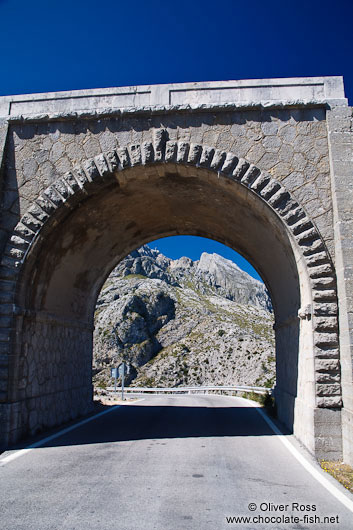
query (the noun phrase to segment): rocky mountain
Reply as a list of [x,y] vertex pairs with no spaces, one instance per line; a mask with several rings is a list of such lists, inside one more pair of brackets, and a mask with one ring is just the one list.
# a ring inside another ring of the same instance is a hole
[[95,317],[93,371],[95,384],[100,387],[110,383],[110,367],[115,366],[125,359],[130,367],[128,383],[141,386],[149,385],[166,386],[197,384],[258,384],[272,386],[275,370],[273,318],[270,298],[263,284],[250,276],[230,261],[216,254],[203,253],[197,262],[185,257],[173,260],[147,246],[143,246],[126,257],[113,271],[104,284],[97,302]]

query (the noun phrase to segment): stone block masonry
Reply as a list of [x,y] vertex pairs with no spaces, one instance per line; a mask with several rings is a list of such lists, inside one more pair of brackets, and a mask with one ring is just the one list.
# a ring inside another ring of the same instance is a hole
[[342,456],[341,430],[344,434],[344,458],[351,462],[350,422],[352,407],[352,313],[353,285],[351,278],[352,217],[349,191],[352,186],[352,113],[344,96],[342,78],[309,78],[301,79],[235,81],[135,87],[6,97],[0,98],[1,203],[0,236],[0,392],[3,445],[22,435],[58,423],[89,410],[91,393],[92,317],[98,291],[113,266],[133,249],[154,238],[182,233],[209,236],[238,250],[251,261],[261,273],[271,293],[276,318],[277,394],[280,417],[314,454]]

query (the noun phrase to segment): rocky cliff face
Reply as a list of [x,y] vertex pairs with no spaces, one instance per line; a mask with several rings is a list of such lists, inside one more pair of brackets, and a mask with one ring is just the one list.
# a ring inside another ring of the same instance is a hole
[[270,298],[262,283],[252,278],[230,261],[216,254],[203,253],[198,262],[185,257],[173,261],[145,245],[125,258],[113,271],[105,283],[98,299],[95,318],[93,374],[96,385],[103,385],[109,382],[110,368],[125,359],[130,366],[129,383],[135,385],[161,385],[166,386],[196,384],[271,384],[274,377],[274,337],[272,327],[273,321]]

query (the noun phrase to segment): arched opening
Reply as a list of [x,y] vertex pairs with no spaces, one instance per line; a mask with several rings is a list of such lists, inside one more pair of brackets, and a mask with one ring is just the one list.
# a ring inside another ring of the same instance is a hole
[[221,242],[237,251],[250,261],[262,276],[271,295],[275,316],[277,372],[276,394],[279,418],[301,438],[307,446],[313,448],[312,411],[315,405],[314,365],[311,321],[298,319],[298,310],[311,302],[311,293],[305,267],[293,239],[283,222],[267,204],[248,188],[205,168],[164,164],[147,168],[134,167],[119,174],[119,179],[94,186],[88,195],[73,200],[46,224],[27,255],[17,294],[18,305],[26,308],[25,316],[17,321],[18,336],[24,337],[17,345],[18,356],[13,365],[13,376],[23,381],[22,386],[12,386],[11,400],[23,404],[23,431],[61,422],[89,409],[92,395],[91,369],[93,317],[96,300],[104,280],[116,264],[134,249],[156,238],[180,234],[204,236]]
[[107,278],[97,300],[93,341],[93,380],[96,396],[110,396],[106,388],[112,385],[111,370],[125,360],[129,372],[124,379],[127,386],[170,387],[180,386],[239,385],[261,386],[269,389],[274,386],[276,369],[272,303],[267,290],[256,270],[241,256],[231,249],[213,240],[194,236],[174,236],[153,241],[137,249],[122,260]]

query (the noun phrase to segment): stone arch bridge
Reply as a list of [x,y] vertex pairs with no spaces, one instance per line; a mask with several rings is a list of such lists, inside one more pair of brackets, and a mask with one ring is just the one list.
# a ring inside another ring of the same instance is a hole
[[353,273],[352,196],[353,185],[352,110],[345,100],[342,77],[236,81],[134,87],[0,97],[1,210],[0,229],[0,394],[1,446],[6,446],[26,434],[61,423],[89,411],[92,403],[91,369],[93,314],[98,292],[112,268],[133,249],[156,238],[180,234],[198,235],[216,239],[243,254],[257,268],[271,293],[275,314],[277,372],[276,395],[279,417],[317,458],[343,458],[353,464],[353,413],[352,352]]

